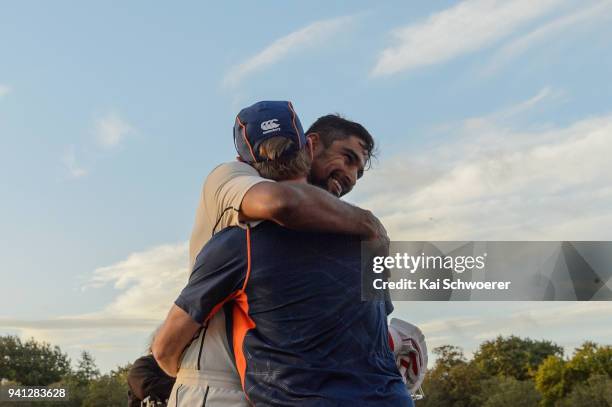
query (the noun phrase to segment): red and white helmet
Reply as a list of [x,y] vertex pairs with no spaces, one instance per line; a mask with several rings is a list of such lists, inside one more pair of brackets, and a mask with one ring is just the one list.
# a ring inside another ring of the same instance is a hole
[[423,396],[421,385],[425,377],[428,360],[427,348],[424,335],[420,329],[414,325],[394,317],[389,324],[389,334],[390,344],[396,359],[398,369],[408,389],[412,394],[414,399],[421,399]]

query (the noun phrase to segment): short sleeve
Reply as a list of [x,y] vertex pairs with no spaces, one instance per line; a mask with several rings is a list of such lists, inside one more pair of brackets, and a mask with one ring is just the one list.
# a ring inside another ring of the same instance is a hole
[[175,302],[177,306],[185,311],[196,323],[203,323],[209,318],[227,301],[242,288],[247,274],[247,257],[246,252],[243,248],[246,244],[245,232],[240,229],[228,229],[217,236],[207,244],[197,258],[196,264],[187,284]]
[[206,180],[204,187],[204,198],[207,209],[214,223],[213,228],[213,234],[227,227],[239,225],[239,212],[242,201],[249,189],[258,183],[263,182],[275,182],[271,180],[261,177],[254,167],[241,162],[232,162],[223,164],[214,169]]
[[216,233],[225,228],[232,226],[242,226],[239,221],[239,211],[244,196],[251,187],[261,182],[275,182],[260,176],[256,169],[247,164],[237,161],[222,164],[215,168],[205,180],[196,214],[195,222],[190,241],[190,264],[194,264],[196,256],[207,241]]

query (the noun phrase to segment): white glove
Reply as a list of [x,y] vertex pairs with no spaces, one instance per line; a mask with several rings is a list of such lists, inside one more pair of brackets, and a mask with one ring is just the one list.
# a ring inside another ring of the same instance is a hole
[[419,390],[425,376],[428,360],[427,348],[424,335],[418,327],[405,321],[399,319],[393,318],[389,325],[389,334],[391,347],[395,356],[398,369],[408,389],[413,395]]

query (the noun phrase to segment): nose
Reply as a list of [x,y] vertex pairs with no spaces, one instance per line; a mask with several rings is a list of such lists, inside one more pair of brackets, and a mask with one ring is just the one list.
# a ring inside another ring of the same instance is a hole
[[347,192],[351,190],[353,190],[352,189],[356,183],[357,177],[357,172],[356,170],[354,171],[349,171],[344,173],[342,179],[343,184],[345,185],[346,191]]

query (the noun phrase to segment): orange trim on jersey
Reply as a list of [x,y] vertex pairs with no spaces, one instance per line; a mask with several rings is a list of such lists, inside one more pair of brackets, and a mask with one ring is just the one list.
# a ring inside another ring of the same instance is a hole
[[249,141],[248,142],[246,127],[244,124],[242,124],[238,116],[236,119],[239,124],[243,130],[242,135],[244,140],[249,148],[251,154],[255,163],[257,160],[254,154],[253,150]]
[[297,116],[291,102],[288,102],[288,105],[292,113],[292,123],[295,130],[298,138],[299,148],[300,149],[302,148],[301,141],[300,133],[299,132],[295,121]]
[[219,310],[222,307],[228,302],[234,299],[240,295],[240,290],[239,290],[232,293],[214,307],[208,315],[203,323],[205,323],[209,321]]
[[247,363],[244,351],[244,341],[248,331],[256,327],[256,323],[249,317],[249,310],[248,297],[245,291],[250,276],[251,268],[251,251],[250,228],[247,228],[247,271],[245,281],[243,286],[236,297],[234,302],[233,313],[233,346],[237,369],[239,374],[243,390],[246,396],[245,385],[245,380]]
[[[223,300],[214,307],[208,315],[204,322],[205,323],[217,313],[221,307],[223,307],[226,303],[239,297],[243,294],[250,276],[251,266],[251,255],[250,232],[250,228],[247,224],[246,236],[247,246],[247,269],[246,273],[245,280],[241,289],[233,292],[229,295]],[[248,305],[247,310],[248,312]]]
[[234,302],[233,313],[233,346],[236,366],[241,382],[242,387],[246,396],[245,382],[247,363],[244,351],[244,342],[248,331],[256,327],[255,323],[248,314],[249,310],[248,297],[242,290],[239,296],[237,296]]
[[[240,377],[242,387],[244,392],[245,387],[246,359],[243,348],[244,344],[244,340],[249,330],[254,329],[256,325],[249,315],[249,307],[247,294],[245,292],[251,271],[251,250],[250,227],[247,226],[246,234],[247,252],[247,268],[244,282],[242,288],[232,293],[212,309],[205,321],[207,321],[218,312],[221,307],[228,302],[234,300],[234,305],[232,309],[233,319],[233,345],[237,369]],[[248,401],[248,395],[245,394]]]

